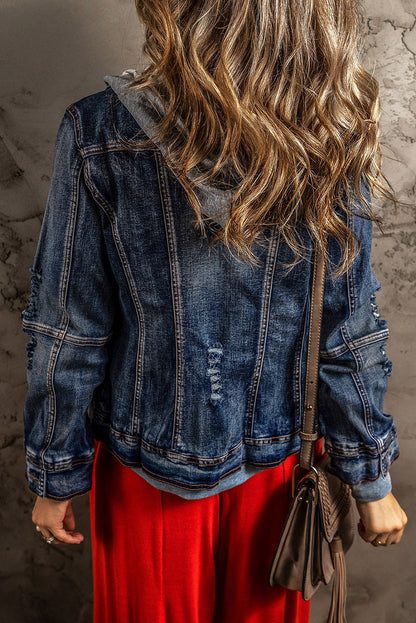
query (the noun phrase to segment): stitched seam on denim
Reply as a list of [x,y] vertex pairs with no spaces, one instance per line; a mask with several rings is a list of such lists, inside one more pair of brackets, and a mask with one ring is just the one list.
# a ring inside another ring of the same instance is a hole
[[157,447],[142,439],[141,440],[141,446],[148,451],[154,454],[162,455],[170,459],[179,460],[183,462],[195,464],[202,466],[219,464],[224,462],[240,450],[243,444],[242,440],[225,454],[218,457],[206,458],[190,455],[181,454],[180,452],[172,450],[165,450]]
[[[56,396],[54,384],[54,374],[59,354],[70,320],[69,314],[66,309],[66,300],[72,261],[73,242],[76,224],[79,195],[79,187],[82,168],[82,159],[78,153],[77,161],[74,167],[72,175],[72,186],[68,225],[66,230],[65,245],[64,264],[61,276],[59,288],[59,296],[60,306],[63,311],[61,332],[56,338],[52,346],[47,368],[46,377],[46,381],[48,396],[48,420],[46,434],[43,446],[40,452],[40,459],[43,465],[45,455],[52,441],[56,420]],[[42,477],[40,484],[42,491],[46,484]]]
[[[77,490],[62,496],[58,496],[51,494],[48,490],[48,496],[46,497],[58,500],[65,498],[68,498],[69,496],[73,497],[77,495],[80,495],[90,490],[91,486],[87,486],[82,489]],[[36,493],[36,490],[32,488],[32,491],[33,489]]]
[[[108,430],[111,436],[128,444],[141,447],[148,452],[170,459],[179,460],[185,463],[192,463],[204,465],[213,465],[224,462],[231,456],[240,450],[243,444],[243,440],[225,454],[219,457],[211,458],[204,458],[186,455],[181,453],[155,446],[145,440],[140,436],[133,437],[127,434],[114,429],[108,421],[105,421],[98,417],[99,421],[95,420],[96,425],[102,430],[104,428]],[[94,414],[99,414],[95,408]]]
[[[79,113],[76,107],[72,104],[65,109],[72,115],[76,128],[76,139],[81,156],[86,159],[90,156],[107,153],[113,151],[143,151],[143,149],[135,148],[134,143],[130,144],[124,144],[123,140],[116,127],[114,122],[113,105],[111,101],[111,109],[113,129],[115,133],[119,138],[121,142],[114,141],[110,141],[103,143],[98,143],[84,147],[82,144],[82,127]],[[156,144],[154,149],[157,149]]]
[[295,438],[299,435],[301,428],[299,427],[292,432],[284,435],[277,435],[269,437],[265,437],[249,438],[248,437],[244,438],[244,444],[251,446],[259,446],[273,444],[279,444],[284,443],[291,440]]
[[[373,482],[379,479],[380,474],[376,474],[378,475],[373,478],[369,478],[366,476],[363,477],[351,482],[347,482],[350,486],[354,486],[358,484],[360,484],[364,481],[369,481]],[[393,456],[392,462],[398,457],[400,453],[398,449],[395,454]],[[387,474],[383,474],[384,478]]]
[[[77,218],[79,198],[79,190],[82,167],[82,161],[79,155],[78,159],[74,172],[72,183],[72,194],[69,214],[70,214],[65,242],[65,248],[64,265],[59,292],[60,304],[64,312],[63,318],[66,319],[63,333],[58,345],[55,340],[52,351],[48,367],[48,377],[49,409],[48,426],[46,446],[41,453],[42,464],[44,465],[44,456],[51,443],[53,436],[56,422],[57,402],[54,381],[54,375],[61,347],[69,325],[70,319],[66,306],[72,262],[74,240]],[[52,358],[52,354],[55,349],[56,356]]]
[[[356,306],[356,299],[355,286],[354,273],[356,262],[354,261],[352,266],[347,272],[347,290],[349,311],[348,318],[355,312]],[[347,224],[349,228],[353,231],[355,230],[355,218],[349,211],[347,214]]]
[[71,116],[73,121],[74,127],[74,135],[77,146],[82,158],[82,132],[80,118],[78,111],[75,106],[72,104],[65,109]]
[[140,149],[136,147],[132,146],[126,146],[122,144],[115,142],[109,142],[98,144],[94,144],[80,149],[81,154],[84,158],[86,160],[93,156],[104,154],[117,151],[140,152],[145,152],[149,151],[153,152],[157,151],[157,148],[146,150]]
[[[64,342],[82,346],[103,346],[111,339],[113,332],[101,338],[90,336],[77,336],[67,332],[63,338],[60,339]],[[56,338],[60,336],[61,332],[59,329],[37,322],[29,321],[24,320],[21,325],[31,331],[42,334],[49,337]]]
[[174,318],[176,362],[174,419],[172,434],[171,449],[176,449],[180,431],[183,407],[183,337],[181,311],[181,301],[179,271],[179,267],[177,253],[177,246],[174,227],[174,221],[169,190],[166,170],[163,165],[162,157],[160,153],[155,153],[155,157],[164,223],[165,227],[167,247],[170,269],[171,292]]
[[38,483],[39,483],[39,479],[35,476],[28,470],[27,471],[27,478],[30,478],[34,480]]
[[[140,468],[154,478],[160,482],[171,483],[182,489],[191,490],[196,490],[211,489],[218,485],[221,481],[234,473],[239,471],[243,465],[258,467],[267,467],[272,466],[276,467],[283,463],[287,458],[297,453],[298,449],[285,456],[278,460],[269,462],[259,462],[247,459],[241,461],[241,463],[220,476],[215,482],[209,485],[200,483],[190,484],[186,485],[180,481],[172,478],[166,477],[165,478],[159,474],[156,474],[144,465],[140,464]],[[121,462],[124,461],[120,458]],[[114,451],[114,454],[118,455]]]
[[341,328],[341,334],[343,339],[345,343],[352,355],[356,364],[357,370],[358,371],[363,369],[364,365],[363,359],[360,352],[358,348],[356,348],[354,342],[351,337],[347,327],[345,324]]
[[136,434],[139,428],[139,404],[141,393],[143,380],[145,336],[145,328],[144,315],[131,270],[118,230],[116,216],[112,208],[93,183],[88,172],[88,163],[84,170],[84,179],[95,200],[104,212],[109,220],[111,227],[113,239],[133,302],[137,318],[139,336],[136,354],[134,397],[133,411],[131,425],[131,431],[132,435]]
[[89,457],[84,459],[69,459],[60,463],[58,461],[53,465],[45,465],[45,463],[40,463],[33,455],[28,449],[26,452],[26,462],[36,468],[41,469],[46,472],[50,473],[64,471],[80,465],[88,464],[93,462],[94,456]]
[[268,323],[273,285],[273,280],[280,239],[280,231],[279,233],[276,225],[273,229],[273,234],[270,239],[263,284],[263,292],[260,319],[260,326],[257,347],[257,353],[254,371],[249,390],[248,404],[246,418],[246,437],[252,437],[254,425],[254,415],[257,397],[264,357],[267,337]]
[[300,427],[301,425],[303,410],[302,406],[304,401],[303,394],[302,373],[302,365],[304,344],[307,324],[306,322],[307,314],[307,299],[305,301],[302,318],[302,336],[299,342],[295,357],[296,364],[295,365],[295,372],[294,376],[295,382],[295,409],[297,414],[296,421],[296,426]]
[[380,454],[384,454],[397,437],[397,431],[395,430],[389,433],[384,442],[377,446],[377,448],[363,444],[353,449],[335,446],[330,442],[326,440],[326,446],[330,453],[339,457],[354,457],[364,453],[375,457],[375,458],[380,456]]
[[219,457],[209,458],[203,458],[195,456],[184,455],[184,454],[155,446],[139,437],[132,437],[125,433],[120,432],[114,429],[109,422],[101,419],[97,410],[94,410],[94,414],[98,416],[99,421],[95,423],[101,430],[105,428],[114,439],[119,440],[141,448],[150,453],[158,455],[168,459],[178,460],[187,464],[195,464],[200,466],[217,465],[225,462],[232,456],[241,450],[242,446],[246,445],[251,447],[275,444],[281,444],[290,441],[298,436],[300,430],[295,430],[291,434],[260,439],[246,439],[242,440],[225,454]]
[[354,382],[363,404],[365,417],[366,428],[370,436],[375,442],[377,446],[379,454],[380,452],[381,454],[383,445],[379,437],[374,434],[369,399],[361,379],[359,372],[355,372],[351,374]]
[[347,346],[343,345],[333,349],[320,351],[321,357],[329,359],[338,357],[348,351],[364,347],[368,345],[382,341],[389,337],[389,329],[385,329],[379,332],[375,332],[354,340],[352,344]]

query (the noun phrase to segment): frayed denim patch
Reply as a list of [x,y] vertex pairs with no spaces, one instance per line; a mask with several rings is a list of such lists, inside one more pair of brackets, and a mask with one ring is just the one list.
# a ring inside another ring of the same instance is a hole
[[380,345],[380,348],[384,361],[383,369],[386,376],[390,376],[392,373],[393,364],[391,360],[388,359],[386,351],[384,347]]
[[37,344],[37,339],[35,335],[31,333],[30,340],[26,345],[27,359],[27,369],[31,369],[32,368],[33,358],[34,351]]
[[377,324],[379,323],[380,317],[379,309],[376,300],[376,295],[371,293],[370,298],[370,304],[374,318]]
[[221,401],[223,397],[220,391],[222,389],[219,364],[223,354],[223,349],[221,344],[218,342],[208,348],[208,365],[207,374],[210,378],[211,384],[211,390],[210,401],[215,406]]
[[23,313],[23,316],[28,319],[32,319],[36,316],[37,310],[37,305],[39,293],[39,289],[42,278],[42,273],[41,269],[36,270],[32,267],[30,268],[31,276],[31,280],[30,295],[28,305],[26,309]]
[[[386,320],[380,318],[380,314],[378,306],[376,299],[376,295],[374,293],[370,295],[370,304],[373,316],[377,325],[381,328],[386,328],[387,324]],[[389,377],[392,373],[393,363],[389,360],[384,346],[380,346],[380,351],[384,360],[383,367],[384,374]]]

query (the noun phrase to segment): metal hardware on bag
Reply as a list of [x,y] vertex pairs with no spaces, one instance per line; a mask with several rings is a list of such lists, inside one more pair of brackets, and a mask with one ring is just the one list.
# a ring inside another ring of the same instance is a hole
[[[318,500],[318,486],[319,474],[316,468],[312,465],[309,467],[315,472],[316,476],[316,478],[314,490],[314,497],[313,501],[315,505],[316,504]],[[292,473],[292,499],[294,498],[295,494],[295,474],[296,470],[300,465],[300,463],[297,463],[294,467]]]

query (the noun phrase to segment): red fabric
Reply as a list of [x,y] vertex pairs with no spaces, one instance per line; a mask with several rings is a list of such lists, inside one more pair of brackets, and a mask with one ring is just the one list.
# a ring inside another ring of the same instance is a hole
[[[290,456],[278,467],[263,470],[239,486],[201,500],[187,500],[171,493],[158,490],[116,459],[102,442],[98,442],[93,474],[93,486],[90,494],[94,595],[94,623],[272,623],[309,623],[310,601],[304,601],[299,593],[279,586],[268,587],[268,575],[273,556],[291,498],[291,474],[299,454]],[[319,442],[317,452],[322,450]]]

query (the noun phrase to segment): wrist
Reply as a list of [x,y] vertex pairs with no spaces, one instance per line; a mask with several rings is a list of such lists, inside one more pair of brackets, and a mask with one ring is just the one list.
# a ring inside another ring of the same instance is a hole
[[387,496],[391,492],[392,488],[390,473],[388,472],[385,477],[381,475],[374,481],[363,481],[355,485],[351,485],[351,491],[352,495],[356,501],[365,503],[368,502],[377,501]]

